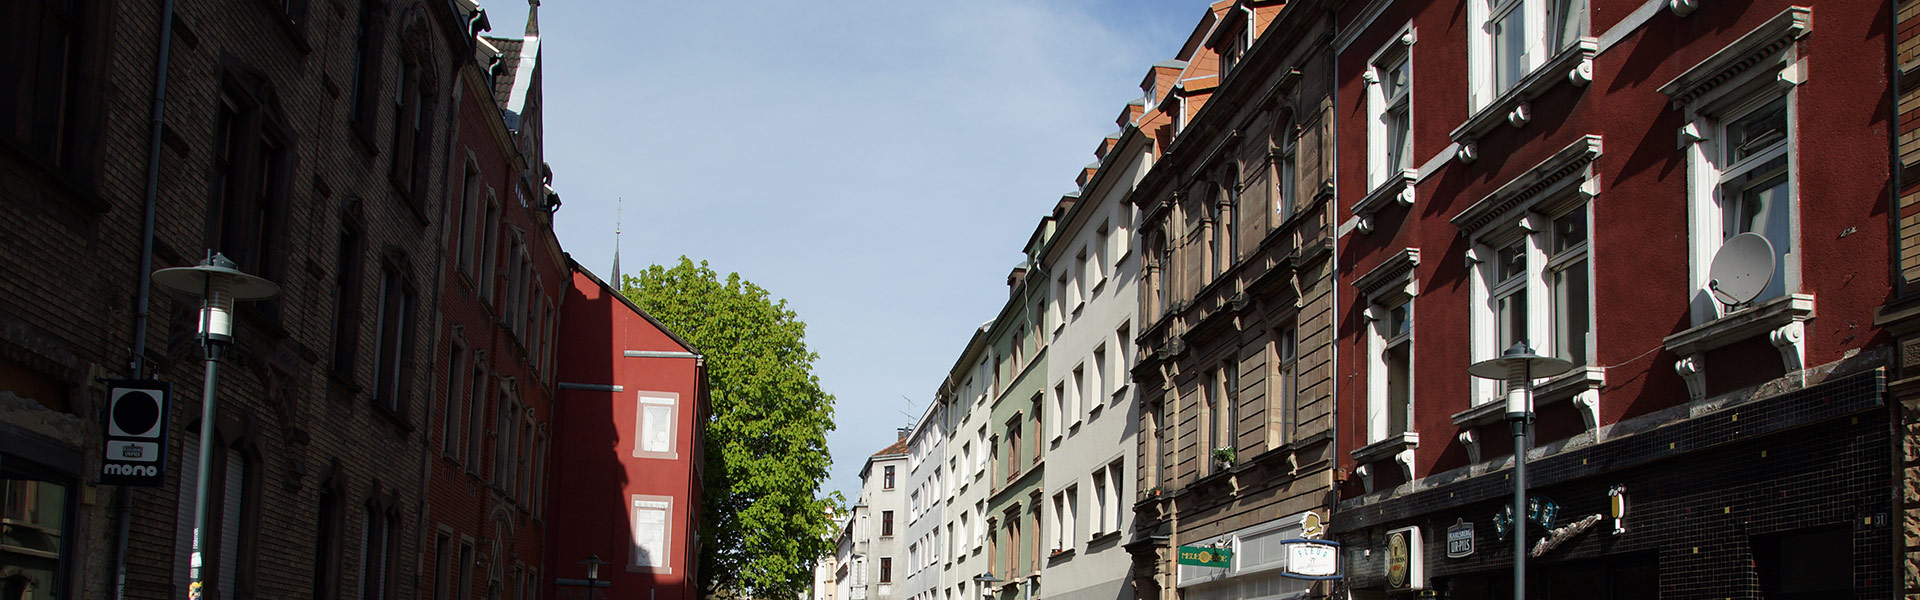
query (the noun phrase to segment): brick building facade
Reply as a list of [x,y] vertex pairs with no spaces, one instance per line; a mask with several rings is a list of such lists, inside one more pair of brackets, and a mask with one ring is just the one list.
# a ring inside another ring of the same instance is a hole
[[[7,516],[57,534],[38,547],[5,549],[5,588],[37,598],[178,598],[188,585],[202,366],[194,334],[198,300],[154,289],[149,320],[137,321],[148,176],[153,176],[152,269],[192,265],[214,250],[282,288],[276,299],[241,305],[219,380],[210,531],[203,566],[207,598],[395,597],[413,594],[420,509],[418,462],[433,384],[426,366],[443,181],[453,65],[467,57],[467,25],[442,3],[181,3],[166,20],[156,5],[115,1],[10,3],[6,33],[25,58],[7,67],[4,206],[5,230],[4,357]],[[97,487],[102,389],[96,379],[144,376],[174,384],[164,487]],[[165,102],[158,131],[147,127],[163,71]]]
[[[1888,296],[1889,221],[1881,215],[1889,161],[1885,7],[1868,3],[1589,2],[1355,2],[1339,8],[1338,78],[1341,320],[1337,350],[1344,358],[1338,436],[1344,477],[1332,522],[1353,598],[1420,592],[1456,598],[1511,597],[1514,552],[1499,522],[1512,494],[1513,443],[1503,411],[1503,383],[1469,376],[1466,368],[1521,342],[1574,364],[1570,373],[1538,380],[1528,471],[1529,496],[1556,510],[1510,517],[1529,520],[1529,596],[1557,598],[1701,597],[1892,597],[1892,427],[1886,393],[1891,338],[1874,324],[1875,311]],[[1757,238],[1753,275],[1768,283],[1738,297],[1714,258]]]
[[442,239],[435,349],[431,363],[436,385],[425,463],[429,526],[422,533],[422,599],[488,597],[535,598],[543,586],[545,545],[549,535],[545,507],[555,379],[555,349],[560,305],[570,272],[552,229],[552,214],[560,202],[549,186],[550,171],[542,161],[539,39],[537,6],[529,10],[524,38],[479,37],[472,58],[457,70],[459,86],[452,97],[458,112],[447,176],[449,198],[440,217],[448,231]]

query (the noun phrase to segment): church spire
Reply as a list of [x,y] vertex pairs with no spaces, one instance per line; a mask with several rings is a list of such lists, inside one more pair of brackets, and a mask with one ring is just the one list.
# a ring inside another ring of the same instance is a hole
[[621,214],[623,198],[621,198],[617,200],[616,211],[616,220],[615,243],[611,279],[610,283],[617,289],[622,288],[619,254],[619,239],[621,232]]

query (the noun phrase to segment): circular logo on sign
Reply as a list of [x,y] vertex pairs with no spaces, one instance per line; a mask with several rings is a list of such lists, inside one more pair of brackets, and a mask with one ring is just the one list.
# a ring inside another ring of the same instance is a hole
[[1386,553],[1388,582],[1390,587],[1397,588],[1405,587],[1408,583],[1409,557],[1408,541],[1404,534],[1394,534],[1389,536]]
[[1200,560],[1203,562],[1216,562],[1215,554],[1211,551],[1203,551],[1200,555]]

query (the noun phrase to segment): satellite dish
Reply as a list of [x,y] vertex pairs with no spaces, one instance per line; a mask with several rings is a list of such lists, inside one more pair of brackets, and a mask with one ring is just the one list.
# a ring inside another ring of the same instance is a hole
[[1774,272],[1775,255],[1772,245],[1764,236],[1757,233],[1749,232],[1735,235],[1727,239],[1710,263],[1708,290],[1720,302],[1729,306],[1742,304],[1751,301],[1763,291],[1770,282]]

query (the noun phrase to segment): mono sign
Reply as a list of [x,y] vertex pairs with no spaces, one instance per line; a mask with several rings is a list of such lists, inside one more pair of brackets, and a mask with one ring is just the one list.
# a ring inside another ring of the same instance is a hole
[[100,478],[101,484],[157,487],[164,485],[166,448],[171,390],[170,383],[145,380],[119,380],[108,382],[108,403],[105,418],[104,450]]

